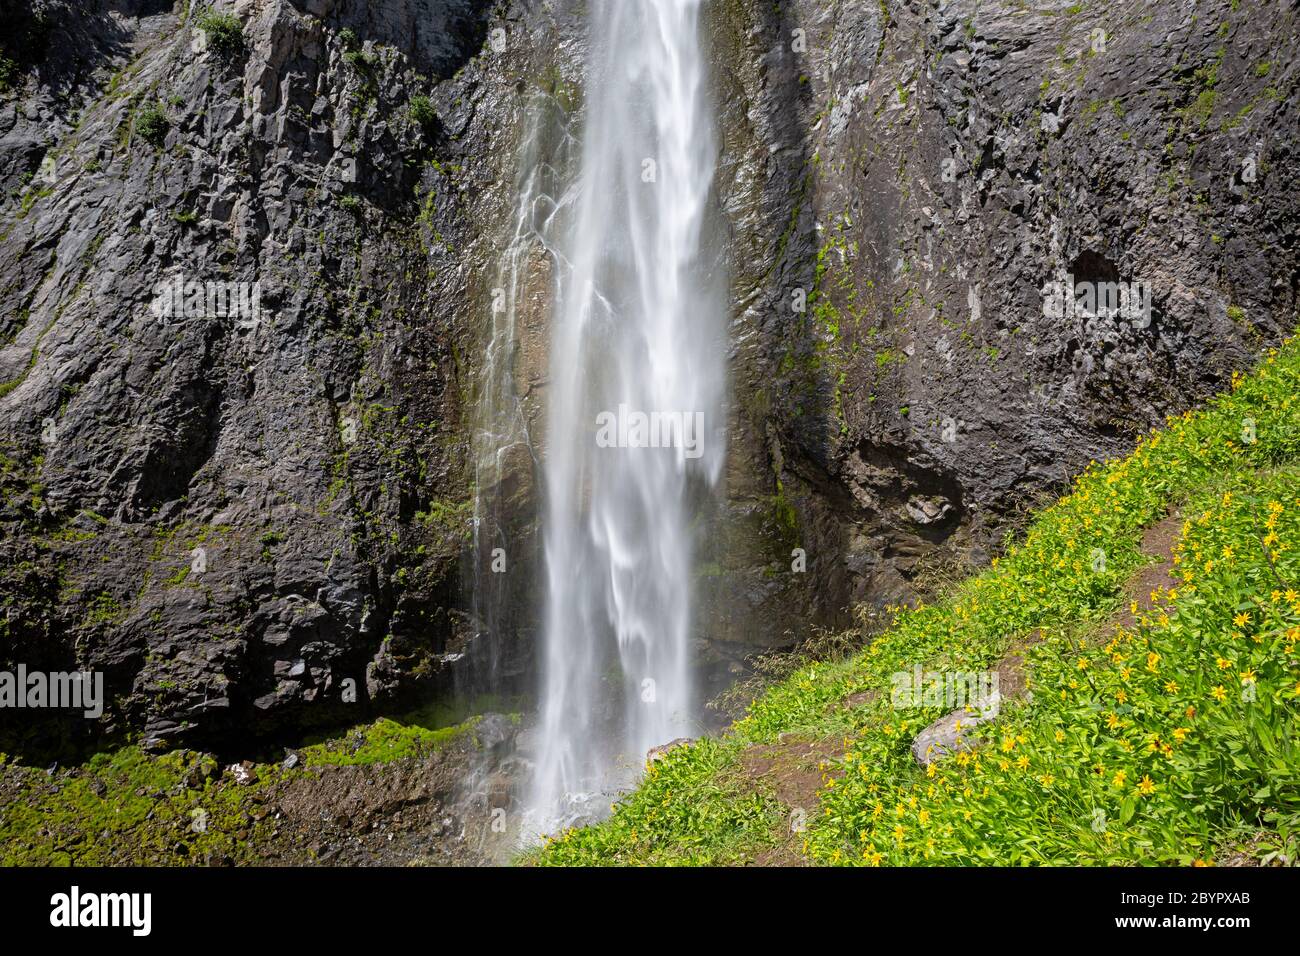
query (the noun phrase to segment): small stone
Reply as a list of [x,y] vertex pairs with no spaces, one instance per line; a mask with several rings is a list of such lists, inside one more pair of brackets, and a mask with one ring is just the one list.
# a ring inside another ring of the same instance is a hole
[[993,718],[997,711],[996,705],[985,706],[982,701],[977,701],[968,707],[959,709],[933,722],[918,734],[912,743],[912,754],[920,765],[925,766],[959,751],[973,749],[964,736],[967,731]]
[[953,510],[951,503],[941,497],[932,497],[914,496],[906,503],[906,509],[909,516],[916,523],[925,526],[936,524],[946,520]]

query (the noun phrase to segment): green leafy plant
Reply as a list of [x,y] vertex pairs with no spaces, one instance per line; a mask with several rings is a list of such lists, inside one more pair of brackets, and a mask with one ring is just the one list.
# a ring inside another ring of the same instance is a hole
[[423,95],[417,95],[411,98],[409,106],[409,114],[413,122],[417,124],[426,134],[432,133],[436,128],[438,120],[437,112],[429,98]]
[[377,56],[373,52],[360,49],[353,49],[344,53],[343,58],[349,65],[359,72],[366,73],[372,69],[377,61]]
[[136,113],[134,121],[134,131],[143,141],[156,148],[161,147],[168,131],[170,123],[161,105],[157,103],[152,103],[143,107]]
[[241,22],[234,14],[218,13],[209,9],[198,18],[197,27],[204,32],[209,47],[220,57],[229,59],[237,56],[245,50],[245,40]]
[[9,57],[0,54],[0,94],[9,91],[14,85],[16,80],[20,73],[17,63]]

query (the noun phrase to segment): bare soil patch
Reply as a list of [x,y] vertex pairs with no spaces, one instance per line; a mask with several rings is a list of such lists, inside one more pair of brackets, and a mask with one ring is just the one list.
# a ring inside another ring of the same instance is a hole
[[[1135,625],[1140,614],[1154,607],[1152,596],[1157,589],[1166,590],[1176,587],[1179,582],[1173,562],[1173,548],[1180,536],[1183,519],[1179,513],[1175,512],[1146,529],[1140,544],[1140,550],[1145,555],[1159,560],[1138,570],[1123,587],[1124,602],[1120,613],[1115,620],[1116,627],[1127,629]],[[1136,615],[1133,608],[1135,601],[1137,609]]]
[[820,810],[818,794],[824,783],[823,765],[838,759],[843,753],[843,741],[838,737],[815,740],[784,733],[776,743],[750,746],[741,756],[742,773],[755,789],[770,789],[781,803],[790,811],[781,829],[779,844],[756,856],[755,864],[761,866],[799,866],[807,864],[800,851],[804,832],[796,826],[796,813],[801,814],[802,823],[811,821]]

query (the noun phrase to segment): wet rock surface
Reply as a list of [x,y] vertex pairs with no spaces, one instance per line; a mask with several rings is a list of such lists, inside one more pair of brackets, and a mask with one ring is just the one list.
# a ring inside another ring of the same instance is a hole
[[[0,436],[5,490],[0,547],[6,597],[0,661],[105,672],[112,704],[95,735],[142,728],[150,746],[216,744],[355,719],[355,703],[386,709],[448,691],[451,667],[470,634],[460,563],[471,533],[466,413],[490,241],[514,173],[508,167],[523,85],[534,77],[524,39],[545,34],[542,11],[460,0],[371,3],[326,0],[217,5],[236,19],[239,41],[221,52],[186,4],[12,4],[40,17],[49,41],[39,64],[16,76],[0,103],[5,192],[0,260]],[[159,315],[157,283],[258,283],[259,313],[182,309]],[[489,42],[489,29],[503,32],[501,53]]]

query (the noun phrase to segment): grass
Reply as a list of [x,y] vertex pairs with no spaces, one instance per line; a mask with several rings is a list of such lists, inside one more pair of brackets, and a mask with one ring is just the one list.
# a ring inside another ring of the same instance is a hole
[[[192,755],[178,751],[155,758],[134,747],[127,747],[91,758],[77,777],[53,779],[36,769],[8,767],[5,775],[21,775],[16,794],[6,801],[0,817],[0,865],[104,865],[123,862],[120,855],[125,850],[135,862],[183,862],[196,847],[240,856],[238,842],[232,835],[245,827],[246,810],[253,806],[254,788],[229,787],[219,789],[209,780],[198,790],[187,789],[182,781],[193,762]],[[197,812],[204,814],[208,828],[200,833],[191,826]]]
[[[1300,811],[1300,668],[1295,650],[1300,621],[1300,342],[1291,340],[1202,411],[1172,418],[1124,459],[1092,465],[993,565],[933,605],[898,609],[894,623],[862,653],[846,661],[805,667],[759,699],[725,735],[671,751],[603,823],[559,835],[526,859],[544,865],[737,862],[789,841],[806,861],[825,864],[1198,864],[1221,862],[1239,853],[1258,861],[1296,858]],[[952,707],[896,709],[889,693],[892,676],[921,664],[928,671],[985,671],[1033,636],[1026,658],[1030,696],[1004,701],[998,718],[971,731],[974,748],[921,768],[909,752],[915,734]],[[780,805],[767,782],[739,772],[747,747],[778,742],[782,734],[833,742],[840,756],[823,761],[816,807]],[[1175,587],[1156,593],[1150,610],[1122,606],[1123,587],[1149,560],[1138,547],[1144,530],[1177,507],[1187,517],[1174,550]]]
[[432,500],[425,509],[415,513],[415,521],[424,528],[428,529],[440,544],[449,545],[471,540],[472,536],[473,502],[469,500],[459,502],[439,500]]
[[474,732],[477,716],[452,725],[441,724],[447,715],[431,708],[399,719],[381,718],[297,749],[301,763],[291,770],[278,763],[256,764],[254,784],[242,786],[195,771],[216,768],[212,757],[186,750],[153,755],[132,744],[90,757],[71,774],[48,775],[41,769],[20,765],[0,752],[0,865],[161,865],[202,861],[214,853],[236,862],[257,863],[260,844],[271,837],[262,830],[266,803],[278,784],[334,766],[373,765],[426,755]]
[[345,736],[305,747],[299,752],[306,767],[366,765],[382,763],[424,754],[440,748],[463,735],[472,732],[478,721],[475,716],[453,726],[429,727],[417,719],[400,720],[382,717],[369,724],[355,729]]

